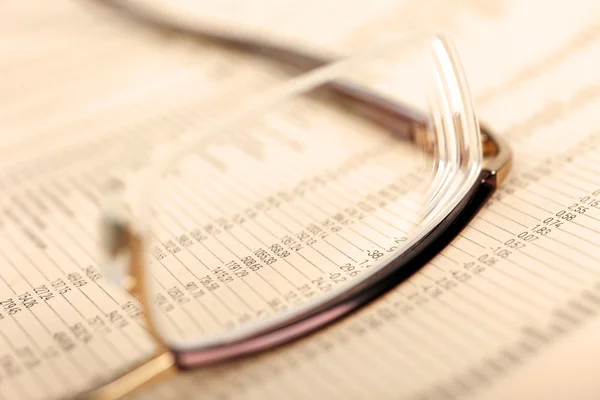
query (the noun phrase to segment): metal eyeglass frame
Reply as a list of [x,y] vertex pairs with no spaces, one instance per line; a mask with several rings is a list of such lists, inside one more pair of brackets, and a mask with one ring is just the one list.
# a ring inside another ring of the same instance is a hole
[[[485,128],[480,126],[483,155],[483,164],[476,182],[453,210],[437,225],[417,242],[358,287],[354,287],[316,308],[256,333],[223,345],[195,350],[182,350],[170,348],[158,333],[150,304],[151,298],[146,283],[148,270],[145,266],[143,239],[126,224],[115,224],[111,227],[112,249],[113,254],[128,253],[130,262],[129,269],[128,290],[141,301],[149,332],[158,345],[157,353],[151,359],[136,366],[126,374],[109,383],[79,396],[90,399],[118,399],[141,387],[179,371],[189,370],[274,348],[314,332],[352,313],[393,288],[406,279],[423,266],[453,240],[475,215],[504,180],[511,166],[511,151],[505,142]],[[284,63],[303,71],[307,71],[327,64],[327,60],[294,51],[277,45],[238,36],[208,31],[201,28],[179,25],[163,20],[160,16],[129,6],[116,0],[94,0],[94,2],[118,10],[120,14],[164,34],[176,34],[204,40],[209,39],[225,46],[259,54]],[[389,101],[384,98],[338,81],[333,81],[325,86],[340,101],[376,123],[403,133],[405,139],[415,141],[423,122],[421,115],[414,110]]]

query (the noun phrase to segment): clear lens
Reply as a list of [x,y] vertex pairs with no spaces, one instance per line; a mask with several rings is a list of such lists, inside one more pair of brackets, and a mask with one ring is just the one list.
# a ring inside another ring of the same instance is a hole
[[437,37],[426,40],[394,39],[357,56],[300,76],[244,104],[232,104],[227,111],[170,141],[157,143],[153,158],[128,186],[138,198],[136,224],[148,236],[147,257],[155,318],[162,335],[176,348],[193,348],[228,342],[309,310],[361,283],[420,239],[454,208],[477,179],[481,162],[481,146],[478,129],[458,62],[447,42]]

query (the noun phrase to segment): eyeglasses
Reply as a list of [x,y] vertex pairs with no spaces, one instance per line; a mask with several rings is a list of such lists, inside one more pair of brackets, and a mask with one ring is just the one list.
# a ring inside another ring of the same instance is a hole
[[[119,174],[108,192],[102,215],[102,262],[108,278],[123,284],[142,304],[148,328],[159,348],[155,357],[115,380],[85,395],[97,399],[118,398],[149,382],[177,371],[185,371],[268,350],[310,334],[354,312],[407,279],[445,247],[473,217],[506,176],[510,166],[510,152],[505,143],[478,124],[459,59],[450,41],[445,37],[393,38],[344,60],[332,62],[269,45],[266,54],[309,70],[243,103],[232,102],[226,111],[179,135],[148,145],[147,157],[134,157],[129,161],[130,172]],[[244,38],[235,41],[259,50],[261,44],[244,42]]]

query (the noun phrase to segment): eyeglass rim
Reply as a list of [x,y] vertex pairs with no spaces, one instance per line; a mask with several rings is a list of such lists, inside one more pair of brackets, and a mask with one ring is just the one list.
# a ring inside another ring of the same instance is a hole
[[[260,351],[275,345],[277,341],[286,342],[292,339],[285,339],[294,335],[290,332],[297,331],[296,337],[321,327],[317,320],[322,320],[321,325],[325,325],[360,306],[349,307],[346,302],[356,290],[376,286],[378,281],[383,279],[379,270],[400,268],[403,263],[396,255],[396,259],[380,268],[372,276],[368,274],[361,282],[357,282],[345,292],[337,293],[323,300],[321,304],[314,304],[296,313],[272,321],[268,324],[261,324],[238,335],[210,338],[199,343],[168,343],[168,339],[160,337],[166,347],[170,348],[184,360],[190,358],[186,355],[192,350],[200,365],[214,361]],[[428,118],[418,110],[389,99],[359,86],[355,86],[345,81],[329,80],[323,85],[329,95],[333,94],[335,104],[344,101],[344,106],[350,106],[352,113],[358,114],[411,142],[427,141],[428,136],[420,134],[426,128]],[[474,185],[481,180],[481,164],[483,159],[482,142],[485,137],[489,143],[489,135],[476,135],[479,125],[469,128],[459,124],[459,129],[476,137],[473,147],[478,160],[459,190],[452,196],[452,200],[440,209],[439,216],[431,221],[432,225],[407,242],[402,250],[412,254],[435,227],[443,224],[445,220],[464,198],[468,196]],[[437,38],[439,43],[444,46],[445,54],[452,55],[453,47],[447,40]],[[470,99],[464,78],[456,82]],[[453,61],[453,67],[459,69],[453,73],[461,75],[462,70],[459,62]],[[472,107],[467,107],[466,115],[473,115]],[[330,68],[316,69],[317,72],[328,72]],[[181,361],[185,368],[193,367],[189,363]],[[289,82],[302,82],[306,79],[300,78]],[[282,337],[277,340],[266,340],[274,336]],[[462,121],[457,113],[457,123]],[[331,316],[326,318],[321,313]],[[304,75],[309,78],[313,75]],[[176,150],[173,154],[179,154]]]

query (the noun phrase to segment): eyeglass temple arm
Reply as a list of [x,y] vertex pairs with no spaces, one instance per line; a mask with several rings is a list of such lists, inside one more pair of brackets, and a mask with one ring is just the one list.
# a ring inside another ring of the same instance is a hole
[[[187,24],[176,21],[171,21],[156,13],[142,7],[132,5],[126,1],[112,0],[92,0],[95,4],[100,4],[137,23],[162,35],[178,35],[212,42],[216,44],[276,60],[301,71],[307,71],[321,66],[330,61],[325,57],[312,54],[307,51],[298,51],[275,42],[264,36],[253,36],[243,33],[209,27]],[[373,120],[390,128],[396,133],[417,142],[420,140],[414,121],[418,119],[411,110],[344,83],[334,82],[327,87],[345,99],[346,104]],[[510,149],[504,141],[483,127],[481,133],[485,169],[496,175],[497,185],[501,184],[510,169],[511,159]]]

